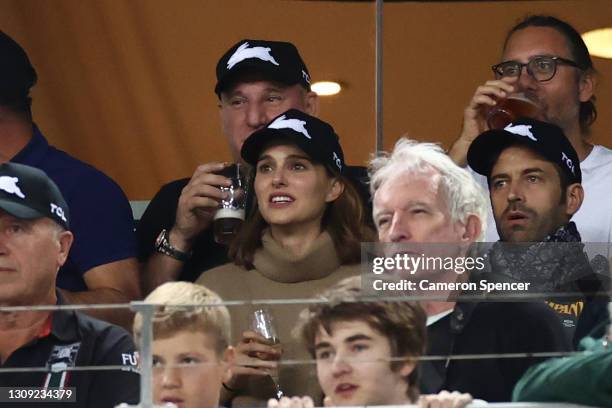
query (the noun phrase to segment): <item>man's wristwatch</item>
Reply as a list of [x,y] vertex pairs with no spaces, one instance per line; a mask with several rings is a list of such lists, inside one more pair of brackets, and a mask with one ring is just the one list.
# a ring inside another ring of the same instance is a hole
[[181,251],[170,244],[169,239],[169,232],[167,229],[163,229],[158,236],[155,243],[155,250],[158,252],[173,258],[180,261],[184,262],[188,261],[191,255],[191,250],[189,253]]

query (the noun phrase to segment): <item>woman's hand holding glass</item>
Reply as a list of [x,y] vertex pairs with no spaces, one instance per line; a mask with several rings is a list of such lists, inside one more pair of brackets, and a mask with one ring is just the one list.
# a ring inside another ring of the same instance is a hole
[[282,354],[282,349],[280,344],[272,344],[272,342],[261,335],[251,330],[248,330],[242,333],[242,338],[236,347],[236,358],[234,366],[232,368],[232,377],[228,384],[232,389],[239,390],[244,388],[245,382],[248,376],[269,376],[273,378],[278,378],[278,363]]

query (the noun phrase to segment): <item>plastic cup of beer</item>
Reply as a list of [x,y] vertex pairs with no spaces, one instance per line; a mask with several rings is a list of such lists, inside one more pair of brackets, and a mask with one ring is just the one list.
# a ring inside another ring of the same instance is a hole
[[490,129],[502,129],[517,119],[523,117],[534,118],[539,114],[540,108],[536,103],[528,98],[522,93],[516,93],[508,96],[507,98],[498,100],[497,105],[493,107],[488,111],[487,118],[487,124]]
[[246,197],[247,185],[246,168],[239,164],[232,164],[217,173],[230,179],[232,184],[229,186],[219,186],[221,191],[227,193],[227,197],[221,200],[219,207],[214,216],[213,223],[214,238],[217,243],[228,245],[235,237],[243,223],[245,218]]

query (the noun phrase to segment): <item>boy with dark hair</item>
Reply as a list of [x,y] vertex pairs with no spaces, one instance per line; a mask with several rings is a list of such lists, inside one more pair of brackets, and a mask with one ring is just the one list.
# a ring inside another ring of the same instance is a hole
[[[426,343],[425,312],[413,302],[361,301],[361,281],[359,277],[350,277],[338,283],[322,295],[327,302],[311,306],[302,312],[295,334],[301,338],[316,361],[317,378],[326,396],[325,406],[397,405],[418,403],[420,407],[462,407],[473,400],[469,394],[451,393],[444,391],[439,394],[419,397],[417,360],[423,354]],[[268,401],[268,407],[306,408],[313,405],[309,397]]]

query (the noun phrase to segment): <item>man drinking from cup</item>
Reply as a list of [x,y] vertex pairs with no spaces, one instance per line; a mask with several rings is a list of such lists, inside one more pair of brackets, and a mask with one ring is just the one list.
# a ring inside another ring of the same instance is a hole
[[[609,210],[612,206],[612,198],[607,192],[607,180],[612,174],[612,150],[590,143],[590,126],[597,117],[594,101],[595,70],[587,48],[578,32],[569,24],[554,17],[535,15],[527,18],[511,29],[504,42],[501,62],[493,66],[495,78],[478,87],[464,112],[464,119],[462,131],[449,153],[456,163],[465,167],[467,150],[478,135],[488,129],[487,116],[491,109],[519,94],[538,106],[536,115],[524,114],[559,126],[570,141],[578,155],[584,176],[585,201],[573,219],[582,233],[584,242],[609,242],[612,237],[612,214]],[[487,241],[495,241],[499,238],[492,223],[486,233]],[[477,176],[480,183],[486,187],[486,178]]]
[[[199,165],[191,177],[174,181],[163,186],[152,200],[138,224],[139,259],[143,265],[143,283],[146,294],[162,283],[173,280],[194,281],[201,272],[228,262],[227,247],[214,241],[212,221],[222,200],[227,198],[227,193],[221,190],[230,185],[230,180],[220,173],[229,163],[212,162]],[[215,92],[219,98],[221,126],[234,162],[243,163],[240,152],[243,143],[250,134],[262,128],[279,114],[290,109],[296,109],[314,116],[318,115],[318,95],[310,90],[310,74],[296,47],[287,42],[256,40],[242,40],[230,48],[220,59],[216,67],[217,81]],[[369,205],[368,187],[362,180],[368,177],[364,167],[346,165],[345,172],[358,191],[363,203]]]
[[[212,222],[221,201],[228,198],[228,192],[221,189],[230,186],[231,180],[222,174],[228,163],[213,162],[199,165],[190,179],[176,180],[164,186],[155,196],[138,224],[137,233],[140,249],[140,261],[144,263],[143,284],[147,293],[166,281],[179,280],[194,281],[202,271],[227,262],[227,248],[214,241]],[[279,114],[292,108],[314,115],[318,113],[318,97],[310,88],[310,77],[307,67],[293,44],[285,42],[254,40],[242,40],[230,48],[220,59],[216,67],[217,79],[215,92],[219,98],[219,107],[222,129],[234,161],[241,164],[240,150],[243,143],[250,134],[263,127]]]

